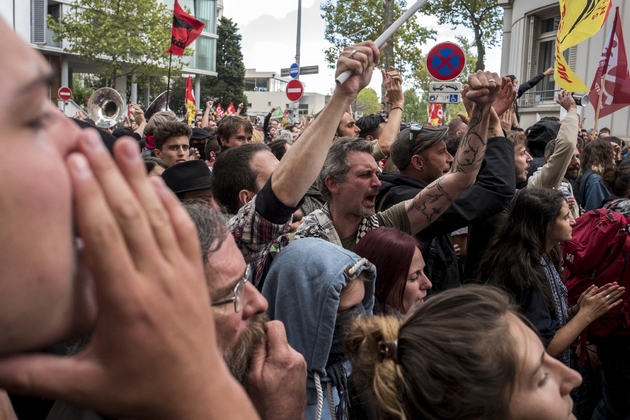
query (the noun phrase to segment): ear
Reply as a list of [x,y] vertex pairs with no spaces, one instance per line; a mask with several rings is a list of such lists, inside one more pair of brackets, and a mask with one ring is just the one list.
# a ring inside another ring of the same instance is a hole
[[219,142],[221,146],[226,146],[226,143],[223,138],[219,138]]
[[216,160],[216,152],[212,151],[211,151],[209,155],[209,162],[212,163]]
[[154,151],[155,158],[156,157],[161,159],[162,157],[162,151],[159,149],[155,148]]
[[366,139],[364,140],[371,141],[375,140],[373,136],[371,135],[367,135],[367,136],[363,138]]
[[417,170],[423,170],[424,164],[424,162],[421,156],[417,154],[415,155],[413,155],[411,161],[411,165]]
[[255,194],[254,194],[250,191],[245,189],[241,189],[238,194],[239,200],[241,207],[247,204],[253,198]]
[[339,191],[339,182],[329,177],[327,177],[324,182],[326,186],[331,193],[338,193]]

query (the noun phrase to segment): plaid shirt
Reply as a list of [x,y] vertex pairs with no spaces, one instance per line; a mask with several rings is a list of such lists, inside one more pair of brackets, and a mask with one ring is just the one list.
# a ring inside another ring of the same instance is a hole
[[259,283],[265,268],[267,257],[272,247],[279,251],[289,243],[288,233],[289,233],[292,221],[292,216],[283,224],[276,224],[262,217],[256,210],[256,196],[253,199],[240,209],[238,213],[229,220],[229,229],[233,236],[237,246],[244,257],[246,263],[251,265],[253,269],[253,284],[257,286]]

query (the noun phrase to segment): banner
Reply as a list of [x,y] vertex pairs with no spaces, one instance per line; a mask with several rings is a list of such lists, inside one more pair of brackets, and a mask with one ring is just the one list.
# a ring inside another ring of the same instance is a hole
[[191,77],[189,76],[186,83],[185,102],[188,113],[188,123],[190,126],[195,118],[196,114],[196,105],[193,88],[192,84]]
[[[607,39],[606,44],[599,62],[598,70],[593,81],[589,98],[591,103],[595,110],[597,118],[602,118],[620,109],[630,105],[630,75],[619,13],[619,8],[617,7],[612,29]],[[597,114],[597,109],[599,103],[599,114]],[[602,93],[602,80],[604,80],[603,89]]]
[[223,118],[224,114],[224,110],[222,108],[220,103],[219,102],[215,110],[215,112],[216,116],[220,119]]
[[179,56],[183,56],[186,47],[199,37],[205,24],[185,12],[180,6],[177,0],[175,0],[174,7],[174,11],[172,27],[172,34],[171,47],[166,52]]
[[441,126],[443,119],[443,105],[441,104],[431,103],[429,106],[429,125],[434,126]]
[[228,115],[232,115],[236,114],[236,111],[234,107],[233,102],[230,102],[229,106],[227,108],[226,112]]
[[281,107],[279,106],[274,113],[273,112],[272,118],[281,118],[283,115],[283,111]]
[[555,49],[554,78],[558,86],[570,92],[588,92],[588,88],[570,68],[562,52],[576,45],[597,33],[607,19],[611,6],[611,0],[560,0],[561,19],[557,32]]

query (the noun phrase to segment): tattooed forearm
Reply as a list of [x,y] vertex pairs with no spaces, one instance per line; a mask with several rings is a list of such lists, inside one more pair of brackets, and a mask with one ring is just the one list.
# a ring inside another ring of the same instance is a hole
[[[443,188],[442,183],[444,177],[441,177],[429,185],[423,190],[422,197],[419,195],[413,199],[410,206],[407,211],[409,213],[416,211],[422,213],[425,217],[428,225],[447,208],[453,200],[447,191]],[[443,199],[448,200],[448,204],[444,203]]]
[[470,169],[477,170],[483,159],[485,148],[487,141],[485,137],[487,132],[488,119],[491,109],[490,105],[482,108],[475,107],[469,123],[468,129],[462,140],[455,157],[452,169],[453,172],[459,172],[468,173]]

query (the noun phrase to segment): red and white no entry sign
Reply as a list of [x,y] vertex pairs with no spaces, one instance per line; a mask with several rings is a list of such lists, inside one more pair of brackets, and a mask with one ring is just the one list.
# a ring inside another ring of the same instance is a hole
[[293,102],[298,101],[302,97],[304,92],[304,88],[302,84],[299,80],[295,79],[289,82],[286,88],[286,95],[289,100]]
[[65,87],[60,87],[58,91],[58,98],[65,101],[72,99],[72,90],[68,87],[63,86]]

